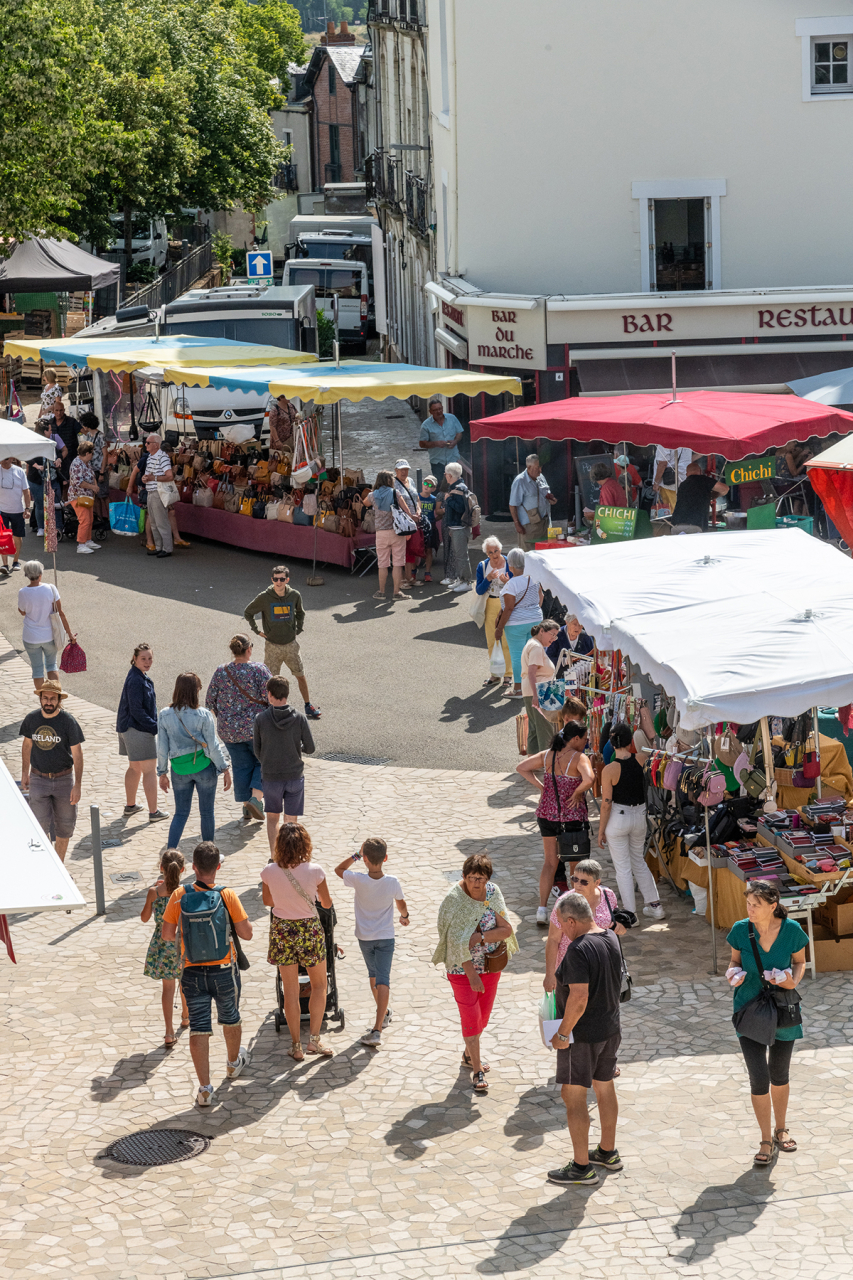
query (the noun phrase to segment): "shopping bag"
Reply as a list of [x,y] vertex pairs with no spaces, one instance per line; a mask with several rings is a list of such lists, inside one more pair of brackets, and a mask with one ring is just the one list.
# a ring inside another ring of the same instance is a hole
[[109,507],[111,531],[126,536],[136,536],[139,532],[139,519],[140,509],[129,499],[122,503],[111,503]]
[[66,674],[86,672],[87,668],[86,656],[82,648],[76,641],[72,640],[67,644],[62,653],[60,664],[60,670]]
[[[539,1003],[539,1025],[542,1041],[546,1048],[552,1049],[551,1041],[561,1025],[562,1019],[557,1016],[555,992],[545,993]],[[573,1036],[570,1032],[569,1043],[573,1042]]]
[[529,721],[526,710],[517,714],[515,718],[518,750],[520,755],[525,756],[528,754]]
[[8,530],[0,517],[0,554],[5,555],[10,555],[14,557],[18,554],[12,531]]
[[566,691],[565,681],[560,679],[553,679],[548,681],[538,682],[536,686],[540,713],[550,721],[556,722],[565,703]]
[[491,676],[503,677],[506,673],[506,665],[504,657],[502,645],[500,641],[496,641],[492,650],[489,667]]

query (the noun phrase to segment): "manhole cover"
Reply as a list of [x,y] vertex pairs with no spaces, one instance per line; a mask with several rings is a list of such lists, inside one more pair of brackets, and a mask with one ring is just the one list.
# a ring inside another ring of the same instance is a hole
[[108,1147],[104,1156],[124,1164],[138,1166],[156,1166],[185,1161],[201,1154],[210,1147],[210,1139],[192,1131],[175,1129],[162,1129],[137,1132],[119,1139]]
[[120,884],[128,882],[135,882],[141,879],[140,873],[136,871],[125,871],[125,872],[110,873],[110,878],[113,883]]
[[357,764],[371,766],[382,766],[391,762],[388,758],[379,758],[341,752],[329,752],[327,753],[320,753],[319,758],[330,761]]

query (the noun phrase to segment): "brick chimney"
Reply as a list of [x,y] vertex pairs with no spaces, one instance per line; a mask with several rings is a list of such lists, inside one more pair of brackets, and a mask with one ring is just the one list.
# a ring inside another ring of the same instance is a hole
[[347,20],[342,20],[341,24],[340,31],[336,33],[335,23],[330,20],[327,23],[327,30],[325,35],[321,36],[320,43],[325,46],[332,45],[355,45],[355,36],[349,32]]

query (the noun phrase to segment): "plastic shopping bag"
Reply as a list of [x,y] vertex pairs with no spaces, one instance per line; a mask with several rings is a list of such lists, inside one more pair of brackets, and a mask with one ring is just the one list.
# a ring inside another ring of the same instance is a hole
[[503,653],[502,643],[496,641],[493,647],[490,662],[490,675],[500,677],[506,675],[506,665]]
[[110,514],[110,526],[113,532],[128,536],[136,536],[139,532],[139,523],[140,509],[129,499],[124,502],[111,503],[109,508]]
[[[546,1048],[552,1049],[551,1040],[559,1028],[563,1018],[557,1017],[555,992],[545,993],[540,1001],[539,1006],[539,1024],[542,1041]],[[573,1037],[570,1033],[569,1043],[573,1042]]]

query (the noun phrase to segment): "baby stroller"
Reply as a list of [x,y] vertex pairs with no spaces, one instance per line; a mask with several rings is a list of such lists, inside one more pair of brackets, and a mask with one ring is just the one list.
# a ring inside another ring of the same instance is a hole
[[57,532],[58,540],[76,541],[79,522],[74,508],[69,502],[56,509],[57,519]]
[[[315,903],[325,940],[327,975],[327,992],[325,1016],[334,1018],[338,1021],[341,1031],[345,1026],[345,1012],[339,1005],[336,975],[336,961],[345,957],[343,950],[336,945],[334,939],[334,929],[336,922],[336,915],[334,907],[326,908],[319,903]],[[310,979],[304,967],[300,964],[297,969],[300,987],[300,1014],[302,1022],[309,1021]],[[276,967],[276,1001],[277,1007],[274,1013],[275,1030],[278,1034],[286,1023],[284,1011],[283,988],[279,971]]]

